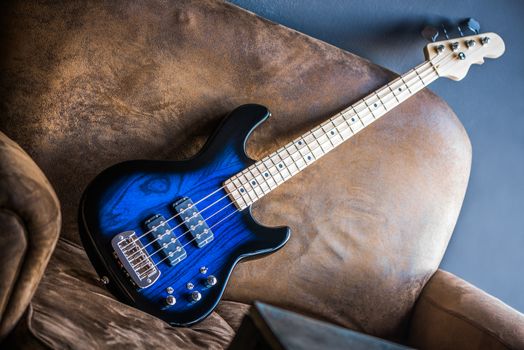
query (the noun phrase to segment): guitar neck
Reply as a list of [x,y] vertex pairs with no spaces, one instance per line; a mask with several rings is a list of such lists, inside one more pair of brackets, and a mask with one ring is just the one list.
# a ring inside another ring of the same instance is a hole
[[243,210],[268,193],[353,136],[438,78],[437,67],[434,67],[431,61],[426,61],[408,72],[375,91],[279,149],[225,181],[224,185],[226,191],[238,209]]

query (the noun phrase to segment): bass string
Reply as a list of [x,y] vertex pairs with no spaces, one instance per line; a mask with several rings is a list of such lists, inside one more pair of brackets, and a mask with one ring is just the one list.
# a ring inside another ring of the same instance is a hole
[[[429,69],[423,68],[422,75],[418,74],[418,77],[415,73],[415,77],[403,82],[409,89],[409,85],[414,80],[422,79],[429,76],[429,74],[424,74],[430,71],[436,74],[435,69],[433,66],[435,64],[439,64],[454,53],[450,53],[437,62],[433,63],[428,61],[420,67],[422,67],[425,65],[430,65]],[[215,215],[219,212],[230,206],[234,202],[230,202],[229,204],[223,207],[214,213],[204,220],[205,221],[209,219]],[[393,95],[393,98],[389,98],[382,104],[384,105],[389,102],[392,102],[396,97],[392,92],[383,97],[390,97],[390,95]],[[319,145],[310,151],[313,151],[323,146],[328,142],[331,142],[328,137],[327,141],[320,143],[317,142]],[[346,124],[340,124],[346,127],[340,131],[339,126],[335,127],[339,133],[351,128]],[[190,232],[190,230],[187,230],[175,238],[175,242],[180,238]],[[156,266],[169,257],[167,255],[153,266]],[[149,255],[150,257],[155,255],[163,249],[161,248]],[[182,248],[194,241],[196,237],[191,240],[182,246]],[[298,150],[283,159],[290,159],[288,158],[300,151]],[[239,211],[237,208],[235,211],[229,214],[226,218],[230,217],[233,214]],[[224,218],[218,222],[212,225],[210,229],[216,226],[216,225],[224,220]],[[364,115],[365,116],[372,115],[371,110]],[[229,195],[225,195],[225,196],[214,202],[219,202],[222,199]],[[179,227],[186,222],[184,221],[176,227]],[[445,62],[444,65],[446,65],[449,61]],[[226,186],[223,186],[219,189],[222,189]],[[207,207],[206,209],[213,205],[213,204]],[[172,243],[171,242],[166,244],[168,245]],[[274,166],[270,168],[277,168]],[[148,271],[144,272],[145,275]],[[174,228],[170,230],[171,232]]]

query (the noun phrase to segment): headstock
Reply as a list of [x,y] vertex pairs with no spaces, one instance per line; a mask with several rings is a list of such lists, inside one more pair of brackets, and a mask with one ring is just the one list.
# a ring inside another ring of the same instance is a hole
[[[480,26],[479,22],[472,18],[470,18],[460,23],[456,28],[461,37],[453,39],[450,39],[448,30],[445,25],[441,26],[440,30],[429,26],[423,29],[421,35],[432,42],[425,47],[424,52],[427,60],[432,63],[439,76],[457,80],[464,78],[472,64],[482,64],[485,58],[497,58],[503,54],[505,49],[504,43],[500,36],[493,32],[479,34]],[[447,40],[436,41],[442,31]],[[474,35],[464,36],[465,33],[472,33]]]
[[490,32],[436,42],[427,45],[424,50],[425,55],[427,60],[431,61],[439,76],[449,78],[453,80],[460,80],[465,77],[471,65],[484,63],[484,58],[498,58],[504,53],[505,47],[504,43],[501,37],[495,33]]

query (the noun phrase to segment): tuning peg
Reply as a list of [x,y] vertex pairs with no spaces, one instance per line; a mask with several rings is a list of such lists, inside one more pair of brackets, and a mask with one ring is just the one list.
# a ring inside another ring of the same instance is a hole
[[422,37],[424,37],[427,41],[434,42],[435,42],[439,35],[439,32],[435,27],[431,26],[426,26],[421,32]]
[[480,30],[480,24],[478,21],[473,18],[468,18],[468,19],[461,22],[459,26],[461,32],[465,32],[468,30],[474,33],[475,34],[479,34]]

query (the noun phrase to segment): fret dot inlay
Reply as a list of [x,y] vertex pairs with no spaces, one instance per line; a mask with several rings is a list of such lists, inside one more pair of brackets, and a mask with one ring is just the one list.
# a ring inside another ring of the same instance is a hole
[[267,177],[270,175],[267,173],[265,173],[264,176]]
[[252,181],[252,185],[256,185],[256,181]]
[[331,135],[334,135],[336,133],[333,131],[331,131]]
[[243,193],[244,191],[244,189],[242,188],[240,188],[240,192]]
[[279,164],[279,168],[282,168],[284,166],[281,164]]
[[377,107],[377,103],[375,103],[374,105],[375,109]]
[[354,122],[355,120],[355,118],[351,118],[351,121]]
[[311,160],[311,156],[308,156],[307,159],[310,160]]

